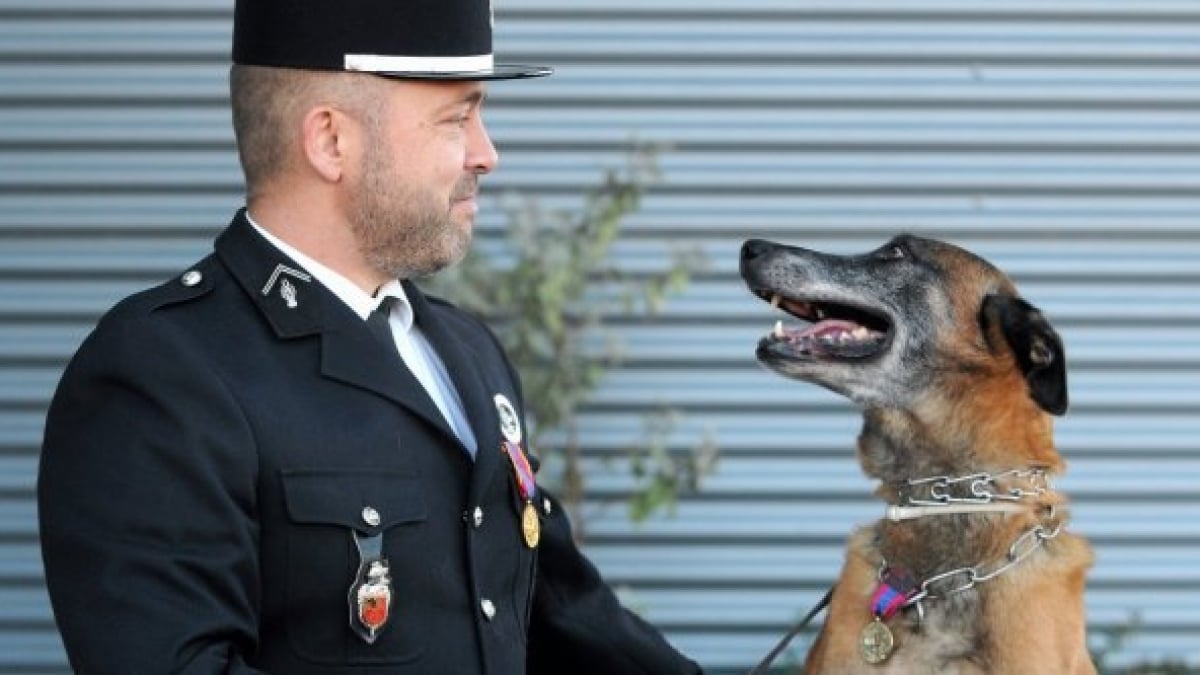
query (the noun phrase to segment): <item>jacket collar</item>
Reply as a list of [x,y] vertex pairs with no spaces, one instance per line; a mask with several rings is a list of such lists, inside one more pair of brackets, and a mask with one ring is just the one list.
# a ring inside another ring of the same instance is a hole
[[337,301],[332,295],[295,261],[257,234],[247,219],[244,207],[236,213],[230,225],[215,241],[216,253],[280,338],[294,338],[322,331],[331,300]]
[[[379,342],[355,313],[292,259],[261,237],[254,229],[241,209],[215,243],[216,253],[281,340],[320,334],[322,339],[321,366],[322,375],[376,392],[406,407],[457,442],[457,438],[421,384],[402,363],[396,351]],[[402,281],[417,323],[441,358],[456,387],[477,440],[476,473],[488,474],[499,455],[499,420],[493,397],[500,390],[485,380],[478,365],[482,357],[446,325],[440,315],[414,283]],[[395,363],[395,367],[378,367],[382,363]]]

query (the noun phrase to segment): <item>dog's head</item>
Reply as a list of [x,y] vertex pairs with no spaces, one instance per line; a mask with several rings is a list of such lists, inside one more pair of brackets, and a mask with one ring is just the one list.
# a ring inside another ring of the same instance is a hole
[[783,375],[819,384],[847,397],[863,407],[910,409],[933,390],[954,392],[957,372],[1023,378],[1030,398],[1044,411],[1061,415],[1067,408],[1065,353],[1060,337],[1037,309],[1019,297],[1011,280],[988,262],[960,248],[938,241],[902,234],[872,252],[844,257],[755,239],[744,243],[741,253],[741,275],[753,293],[809,325],[798,327],[781,322],[759,343],[757,355],[760,362]]

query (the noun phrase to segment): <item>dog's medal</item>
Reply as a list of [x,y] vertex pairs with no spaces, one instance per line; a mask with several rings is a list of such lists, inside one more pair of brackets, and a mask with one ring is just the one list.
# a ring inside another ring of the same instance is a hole
[[876,665],[884,662],[889,658],[895,646],[894,636],[888,628],[877,615],[860,633],[859,646],[860,653],[865,662],[872,665]]
[[364,535],[355,531],[354,537],[360,556],[359,570],[348,594],[351,629],[368,644],[373,644],[391,617],[393,609],[393,594],[388,561],[382,557],[382,534]]
[[504,395],[498,393],[494,398],[500,421],[501,432],[504,438],[501,448],[509,459],[520,495],[524,503],[521,514],[521,532],[523,541],[528,548],[536,548],[540,540],[540,520],[533,502],[537,495],[536,480],[531,466],[521,446],[522,434],[519,419],[514,408]]
[[911,574],[904,570],[896,568],[885,568],[880,576],[880,582],[871,598],[871,609],[874,619],[861,631],[859,644],[860,654],[867,663],[875,665],[886,661],[896,647],[894,635],[884,622],[904,607],[917,590],[917,585]]

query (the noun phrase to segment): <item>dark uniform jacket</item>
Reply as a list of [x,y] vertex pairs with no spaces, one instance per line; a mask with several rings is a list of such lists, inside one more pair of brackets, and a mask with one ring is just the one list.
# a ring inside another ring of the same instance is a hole
[[[78,673],[134,675],[145,673],[339,673],[465,675],[692,673],[699,669],[672,649],[655,630],[624,610],[572,543],[564,512],[542,492],[536,501],[543,532],[535,550],[523,544],[520,515],[525,504],[505,453],[494,396],[501,393],[522,415],[518,379],[494,337],[477,319],[404,283],[416,321],[451,373],[479,445],[473,461],[424,390],[399,359],[345,304],[257,234],[239,212],[210,255],[178,279],[125,300],[104,317],[65,371],[48,416],[38,484],[41,539],[51,602],[72,664]],[[388,622],[372,645],[351,631],[351,589],[360,565],[357,539],[379,534],[390,568],[393,599]]]

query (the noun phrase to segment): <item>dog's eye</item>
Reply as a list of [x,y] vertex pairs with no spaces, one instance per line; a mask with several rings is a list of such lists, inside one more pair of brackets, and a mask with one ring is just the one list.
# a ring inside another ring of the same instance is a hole
[[908,251],[902,244],[892,244],[885,247],[877,254],[877,258],[881,260],[891,261],[900,260],[908,257]]

